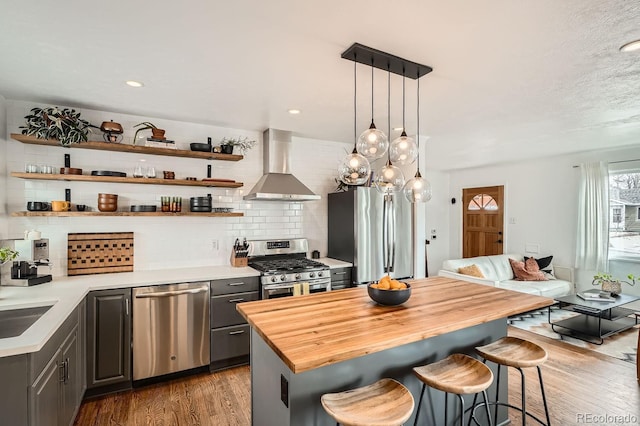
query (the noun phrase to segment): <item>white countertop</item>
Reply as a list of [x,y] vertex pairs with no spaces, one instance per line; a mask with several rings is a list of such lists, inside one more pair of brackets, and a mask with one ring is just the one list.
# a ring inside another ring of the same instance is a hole
[[317,259],[313,259],[328,266],[332,269],[348,267],[353,267],[352,263],[346,262],[339,260],[331,258],[330,258],[325,257]]
[[[18,287],[0,286],[0,310],[16,309],[43,306],[53,306],[20,336],[8,338],[0,338],[0,357],[16,355],[39,351],[89,292],[95,290],[113,289],[186,282],[206,281],[218,279],[235,278],[261,275],[258,271],[250,267],[211,266],[207,267],[199,267],[91,275],[67,277],[54,277],[52,282],[29,287]],[[322,258],[317,260],[333,269],[353,266],[349,263],[327,258]]]

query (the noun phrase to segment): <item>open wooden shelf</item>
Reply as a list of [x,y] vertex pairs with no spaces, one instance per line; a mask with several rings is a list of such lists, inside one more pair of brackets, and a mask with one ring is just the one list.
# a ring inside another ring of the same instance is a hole
[[104,216],[146,216],[144,217],[155,216],[173,217],[184,216],[217,217],[241,217],[245,215],[241,212],[218,213],[216,212],[206,213],[194,212],[136,212],[120,211],[112,212],[86,211],[82,212],[74,211],[59,212],[47,211],[22,211],[12,213],[11,216],[16,217],[81,217]]
[[[107,151],[126,152],[140,154],[146,154],[179,157],[229,161],[238,161],[243,159],[242,155],[205,152],[175,149],[149,147],[97,141],[89,141],[68,145],[69,148],[89,149]],[[30,136],[12,133],[11,138],[22,143],[58,147],[62,147],[58,140],[43,139],[39,139],[34,136]]]
[[87,182],[98,182],[121,183],[142,184],[165,185],[187,186],[194,187],[213,187],[236,188],[244,186],[242,182],[229,182],[224,180],[218,181],[194,181],[183,179],[142,178],[125,177],[105,176],[82,175],[60,174],[27,173],[19,172],[12,172],[11,176],[16,178],[38,180],[78,181]]

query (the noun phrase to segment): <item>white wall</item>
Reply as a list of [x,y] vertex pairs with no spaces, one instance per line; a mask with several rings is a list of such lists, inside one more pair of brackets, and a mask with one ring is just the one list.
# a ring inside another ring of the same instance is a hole
[[[93,170],[116,170],[131,173],[138,159],[145,159],[147,164],[154,166],[161,177],[163,170],[174,170],[177,179],[189,176],[206,177],[206,164],[213,164],[213,177],[228,178],[243,182],[245,187],[234,189],[104,183],[41,181],[8,178],[6,195],[9,212],[26,210],[26,201],[64,200],[65,188],[71,188],[73,204],[86,204],[96,211],[98,192],[117,193],[119,210],[128,210],[132,204],[158,204],[162,195],[183,196],[183,209],[188,209],[189,197],[213,194],[214,206],[229,207],[246,215],[239,218],[187,217],[68,217],[12,217],[8,219],[8,229],[2,238],[22,238],[24,229],[38,229],[50,240],[54,275],[66,275],[66,233],[135,231],[135,270],[142,270],[195,266],[228,264],[231,247],[236,236],[251,239],[301,237],[310,238],[310,249],[317,249],[326,255],[326,193],[333,188],[337,164],[343,153],[343,143],[294,138],[292,171],[302,182],[323,197],[319,202],[281,202],[243,201],[242,197],[263,174],[261,133],[190,123],[80,109],[82,117],[97,125],[111,119],[122,124],[125,130],[124,143],[130,142],[135,132],[134,125],[142,121],[150,121],[167,130],[166,137],[178,142],[178,148],[189,149],[189,142],[205,142],[210,135],[216,143],[223,137],[248,137],[259,141],[240,162],[215,161],[98,151],[22,144],[9,138],[9,133],[18,133],[26,115],[35,104],[19,101],[6,101],[7,127],[0,135],[6,135],[6,170],[1,175],[2,179],[12,171],[23,171],[25,162],[63,167],[64,153],[71,153],[71,166],[82,168],[85,174]],[[220,250],[212,250],[213,240],[219,240]],[[103,134],[98,130],[91,139],[100,140]]]
[[[576,226],[578,196],[577,192],[580,179],[580,169],[572,167],[584,162],[603,161],[615,161],[636,158],[640,155],[640,149],[632,148],[623,150],[590,152],[487,167],[454,171],[450,172],[449,198],[454,197],[460,201],[463,188],[499,185],[505,185],[505,252],[524,253],[527,245],[539,246],[539,251],[528,253],[536,257],[554,255],[554,263],[573,267],[575,260]],[[462,256],[462,206],[459,202],[451,208],[449,230],[450,234],[448,258],[458,258]],[[578,289],[590,288],[593,271],[576,271]],[[637,293],[640,289],[632,289]],[[510,224],[510,219],[516,222]]]
[[7,201],[7,180],[6,176],[7,164],[7,151],[6,146],[7,124],[5,107],[6,101],[4,97],[0,96],[0,239],[6,238],[8,230]]

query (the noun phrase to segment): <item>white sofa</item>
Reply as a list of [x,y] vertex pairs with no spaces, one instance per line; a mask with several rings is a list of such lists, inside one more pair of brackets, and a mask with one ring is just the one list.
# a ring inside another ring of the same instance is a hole
[[[523,262],[523,256],[516,254],[504,254],[502,255],[484,256],[460,259],[445,260],[438,275],[506,289],[553,298],[567,295],[575,292],[572,268],[553,265],[555,279],[550,279],[546,281],[522,281],[516,280],[508,258]],[[479,278],[458,273],[458,268],[469,266],[475,264],[485,277]]]

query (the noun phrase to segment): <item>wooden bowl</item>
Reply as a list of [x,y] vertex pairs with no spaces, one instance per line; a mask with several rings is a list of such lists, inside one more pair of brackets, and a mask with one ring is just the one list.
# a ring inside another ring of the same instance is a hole
[[367,287],[369,297],[377,303],[381,305],[390,306],[394,306],[399,305],[407,301],[411,294],[411,288],[409,284],[405,283],[407,287],[406,289],[392,290],[385,290],[371,287],[370,283]]
[[117,200],[118,196],[117,194],[111,194],[99,193],[98,195],[98,199],[107,201],[108,200]]
[[100,203],[99,201],[98,206],[98,210],[102,212],[113,212],[117,210],[117,204],[115,203]]
[[63,167],[61,168],[60,169],[60,174],[75,175],[82,175],[82,169],[79,168]]

